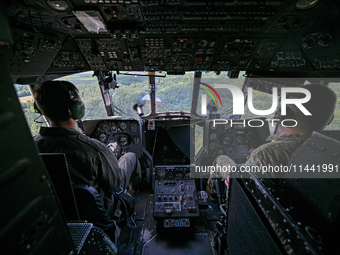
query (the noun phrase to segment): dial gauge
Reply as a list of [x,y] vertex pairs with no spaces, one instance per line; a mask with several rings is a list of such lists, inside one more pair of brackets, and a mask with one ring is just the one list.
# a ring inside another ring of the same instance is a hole
[[116,133],[118,130],[116,125],[114,124],[112,125],[111,126],[111,131],[112,133]]
[[214,142],[210,144],[210,149],[213,150],[217,149],[218,146],[217,143]]
[[160,169],[158,172],[158,177],[160,178],[164,178],[166,174],[166,173],[164,169]]
[[169,171],[167,174],[167,178],[169,179],[173,179],[174,178],[174,174],[173,171]]
[[126,123],[125,122],[121,122],[120,125],[121,130],[125,130],[127,127]]
[[180,170],[177,170],[175,174],[176,178],[181,179],[184,177],[184,173]]
[[104,143],[106,139],[106,135],[102,133],[99,135],[99,141],[103,143]]
[[223,138],[223,143],[226,145],[231,144],[233,141],[233,137],[230,135],[225,135]]
[[129,138],[123,135],[118,138],[118,142],[120,146],[127,146],[129,142],[128,139]]
[[107,132],[110,130],[108,125],[104,124],[106,125],[103,125],[103,129],[106,133]]
[[210,139],[213,140],[215,140],[217,138],[217,134],[215,133],[211,133],[210,135]]
[[136,122],[132,122],[130,126],[130,127],[131,132],[135,132],[134,133],[138,131],[138,124]]

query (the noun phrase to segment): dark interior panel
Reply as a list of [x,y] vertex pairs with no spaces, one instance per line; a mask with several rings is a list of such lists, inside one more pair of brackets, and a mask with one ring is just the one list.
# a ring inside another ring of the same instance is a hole
[[[46,3],[50,1],[25,1],[17,0],[7,3],[8,17],[13,28],[14,43],[12,47],[11,72],[13,77],[24,76],[37,77],[44,74],[71,73],[89,70],[100,71],[165,71],[169,74],[182,74],[186,71],[196,71],[200,72],[211,71],[246,71],[253,74],[270,76],[313,77],[335,77],[340,67],[339,43],[340,33],[336,26],[339,22],[338,12],[340,5],[338,1],[215,1],[192,0],[150,1],[145,0],[121,1],[83,1],[79,0],[67,1],[68,6],[61,10]],[[26,28],[24,33],[19,29]]]

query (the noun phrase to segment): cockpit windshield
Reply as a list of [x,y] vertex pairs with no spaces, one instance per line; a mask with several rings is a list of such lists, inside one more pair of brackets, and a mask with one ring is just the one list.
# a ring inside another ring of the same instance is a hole
[[[150,98],[149,77],[145,76],[131,75],[117,75],[117,83],[118,87],[110,91],[112,99],[115,115],[124,118],[138,117],[132,107],[136,104],[142,104],[145,116],[150,114]],[[172,75],[166,75],[166,78],[160,77],[155,77],[156,105],[156,113],[169,112],[190,112],[191,98],[191,91],[190,89],[193,78],[193,72],[189,72],[182,76]],[[91,119],[106,118],[107,116],[100,91],[98,87],[97,77],[93,76],[93,72],[85,72],[58,78],[61,80],[66,80],[75,84],[80,91],[80,95],[86,106],[86,111],[84,119]]]
[[[187,72],[183,75],[165,75],[165,77],[155,77],[155,101],[156,113],[173,112],[184,112],[189,113],[192,106],[192,87],[194,83],[194,72]],[[137,116],[133,106],[136,104],[142,104],[145,116],[151,114],[150,105],[150,92],[149,77],[136,75],[126,75],[122,74],[116,76],[118,88],[110,91],[112,99],[115,115],[124,118],[132,118]],[[228,73],[224,72],[217,73],[213,72],[202,72],[200,84],[200,88],[195,111],[199,116],[202,112],[202,95],[208,93],[207,103],[208,107],[208,113],[217,113],[223,116],[229,117],[232,113],[232,96],[230,90],[215,88],[216,84],[230,84],[242,89],[245,78],[241,72],[238,78],[234,79],[229,78]],[[86,113],[83,119],[91,119],[106,118],[107,116],[98,85],[97,77],[93,76],[93,72],[85,72],[58,78],[62,80],[67,80],[73,83],[78,87],[81,96],[86,106]],[[270,94],[263,93],[255,91],[254,96],[254,106],[260,109],[267,109],[268,107],[264,102],[270,103]],[[245,118],[253,117],[246,106],[245,111]],[[211,87],[215,89],[221,101],[216,96],[210,89]]]
[[[217,88],[221,85],[231,85],[237,87],[240,91],[244,88],[246,81],[246,75],[242,72],[238,73],[238,77],[232,78],[229,72],[202,72],[198,83],[195,79],[195,72],[187,72],[183,75],[168,75],[164,73],[163,77],[154,77],[155,114],[174,112],[181,113],[195,113],[199,116],[206,117],[210,114],[216,114],[222,118],[235,118],[246,119],[262,117],[269,118],[273,118],[274,114],[261,116],[255,115],[249,110],[247,101],[247,95],[243,94],[245,100],[244,111],[244,115],[233,115],[233,95],[229,89]],[[116,75],[117,85],[116,89],[110,89],[110,93],[114,110],[114,116],[122,118],[135,118],[138,116],[133,106],[137,104],[142,105],[145,116],[151,115],[150,93],[152,86],[150,86],[150,76],[132,75],[121,74]],[[82,99],[86,107],[85,115],[83,119],[104,119],[108,117],[98,83],[97,77],[93,75],[93,72],[84,72],[57,78],[69,81],[76,85],[79,90]],[[29,91],[28,86],[16,85],[16,89],[21,102],[24,113],[31,129],[32,134],[36,135],[43,119],[39,118],[39,114],[35,113],[33,107],[33,99]],[[266,110],[271,108],[273,96],[272,94],[254,89],[252,103],[253,107],[258,110]],[[335,118],[332,122],[326,129],[331,129],[338,128],[339,119],[338,114],[335,114]],[[337,83],[332,82],[329,86],[333,88],[338,94]],[[197,95],[192,90],[196,85]],[[201,101],[205,96],[206,100],[205,104]],[[202,107],[206,108],[205,114],[203,114]],[[274,127],[270,130],[273,131]]]

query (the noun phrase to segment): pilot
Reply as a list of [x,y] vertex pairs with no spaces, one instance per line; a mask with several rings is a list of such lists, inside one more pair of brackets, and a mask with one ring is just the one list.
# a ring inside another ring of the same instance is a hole
[[[294,105],[287,105],[287,115],[281,116],[279,112],[275,118],[275,119],[286,120],[292,119],[297,121],[297,125],[295,126],[295,122],[290,125],[295,127],[285,127],[279,123],[279,127],[282,131],[282,133],[272,135],[267,138],[268,143],[261,145],[253,151],[251,153],[245,164],[251,164],[259,166],[284,166],[289,164],[291,155],[310,137],[313,131],[324,129],[333,119],[337,97],[334,91],[325,85],[315,84],[309,84],[302,87],[310,91],[311,95],[311,99],[303,105],[312,115],[305,115]],[[236,164],[232,159],[225,155],[220,155],[215,160],[214,164],[235,166]],[[212,200],[216,201],[216,192],[215,183],[211,177],[208,181],[207,192]],[[267,176],[273,179],[276,183],[280,183],[285,173],[275,172],[276,173],[268,172]],[[297,98],[302,95],[293,93],[288,95],[289,98]],[[228,181],[229,175],[225,173],[221,173],[224,180]],[[228,184],[226,181],[226,185],[228,188]]]
[[141,179],[141,169],[137,158],[134,153],[127,153],[117,160],[112,151],[103,144],[96,140],[88,137],[77,131],[77,121],[83,117],[85,110],[84,104],[81,100],[76,87],[71,83],[67,81],[46,81],[35,87],[33,93],[38,108],[48,121],[51,127],[41,127],[40,132],[34,139],[38,148],[41,153],[64,153],[66,156],[71,178],[73,184],[86,184],[92,186],[97,189],[102,198],[106,208],[110,215],[113,215],[114,208],[114,197],[113,192],[121,186],[125,190],[129,182],[138,183]]
[[[291,155],[296,151],[298,147],[308,139],[313,131],[322,130],[333,120],[337,97],[334,91],[325,85],[315,84],[310,84],[302,87],[311,92],[311,99],[302,105],[313,115],[305,115],[294,105],[287,105],[287,114],[283,116],[278,115],[276,118],[289,120],[290,119],[296,120],[297,125],[293,127],[286,127],[280,124],[279,127],[282,131],[282,134],[273,134],[266,139],[270,142],[260,146],[252,152],[245,164],[254,164],[260,166],[278,166],[282,165],[284,166],[289,164]],[[284,173],[268,173],[268,176],[272,178],[282,178]],[[297,94],[291,93],[288,98],[297,98],[302,94]]]

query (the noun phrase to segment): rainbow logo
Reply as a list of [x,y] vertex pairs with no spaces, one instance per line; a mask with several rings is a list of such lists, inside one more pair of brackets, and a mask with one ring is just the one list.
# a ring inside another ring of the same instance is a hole
[[[217,97],[218,98],[221,105],[222,107],[222,102],[220,97],[216,90],[211,86],[205,83],[199,83],[205,86],[211,90]],[[199,88],[208,94],[212,99],[214,101],[216,108],[217,106],[217,104],[215,99],[211,92],[208,90],[203,88]]]

